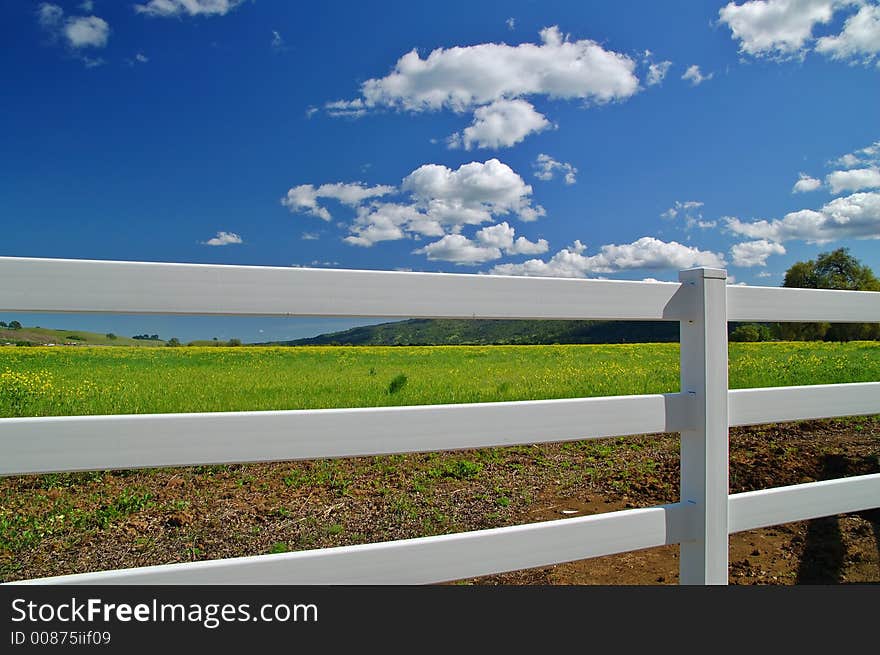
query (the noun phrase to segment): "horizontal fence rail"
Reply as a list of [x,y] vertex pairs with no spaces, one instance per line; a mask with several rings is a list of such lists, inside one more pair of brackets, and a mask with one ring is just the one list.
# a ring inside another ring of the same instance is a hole
[[134,468],[305,459],[461,449],[593,438],[680,430],[688,426],[686,398],[676,394],[512,402],[369,408],[213,413],[123,415],[0,419],[0,448],[5,455],[0,462],[0,475],[119,468]]
[[880,322],[880,292],[778,288],[734,285],[727,288],[728,321],[785,322],[834,322],[838,323],[861,322]]
[[[55,472],[295,460],[482,448],[682,431],[692,427],[692,398],[683,393],[529,401],[343,409],[7,418],[0,420],[0,476]],[[730,425],[739,426],[837,416],[850,416],[880,413],[880,382],[732,390],[729,394]]]
[[880,473],[753,491],[730,496],[729,523],[731,533],[779,524],[871,509],[880,505]]
[[148,584],[231,583],[270,584],[427,583],[472,577],[663,545],[681,544],[680,579],[685,583],[724,584],[727,579],[727,535],[744,530],[880,506],[880,474],[728,495],[728,426],[880,413],[880,382],[732,390],[727,389],[727,321],[880,322],[880,293],[728,286],[725,270],[704,268],[681,272],[679,283],[661,283],[350,270],[42,259],[0,257],[0,311],[265,316],[320,316],[426,318],[646,320],[679,321],[681,332],[681,389],[678,393],[474,404],[218,413],[0,418],[0,475],[322,458],[491,447],[663,432],[681,432],[682,487],[679,502],[670,505],[532,524],[365,545],[45,578],[31,582]]
[[[191,563],[162,565],[29,580],[22,583],[82,584],[427,584],[494,574],[665,545],[678,544],[693,537],[687,507],[678,503],[664,506],[629,510],[509,527],[379,543]],[[880,474],[875,474],[729,495],[729,533],[837,514],[860,511],[876,506],[880,497]]]
[[548,278],[518,278],[484,275],[213,265],[0,258],[0,311],[214,315],[379,317],[400,318],[583,319],[679,320],[689,312],[678,284]]
[[278,554],[101,572],[42,579],[33,582],[91,584],[247,584],[426,584],[466,578],[676,543],[688,537],[687,515],[680,504],[630,510],[508,527],[388,542]]
[[733,390],[729,392],[729,424],[733,426],[751,425],[812,419],[875,414],[880,413],[880,382],[762,388]]

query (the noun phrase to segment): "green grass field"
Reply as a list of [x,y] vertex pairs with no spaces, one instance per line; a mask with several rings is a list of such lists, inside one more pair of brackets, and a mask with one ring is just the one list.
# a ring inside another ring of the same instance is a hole
[[96,333],[78,330],[64,330],[36,327],[23,327],[19,329],[11,329],[0,327],[0,345],[26,342],[32,345],[46,345],[109,346],[156,347],[165,345],[165,341],[135,339],[128,337]]
[[[0,417],[289,409],[481,402],[671,392],[678,389],[678,344],[625,344],[621,345],[385,347],[107,348],[0,348]],[[737,388],[873,381],[880,381],[880,342],[825,343],[823,342],[730,344],[730,387]]]

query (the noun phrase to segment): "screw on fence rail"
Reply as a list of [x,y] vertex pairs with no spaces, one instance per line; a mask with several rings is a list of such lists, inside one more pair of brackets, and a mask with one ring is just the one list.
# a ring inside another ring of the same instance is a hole
[[712,268],[697,268],[679,272],[679,280],[692,290],[692,319],[680,321],[680,366],[681,392],[691,396],[693,428],[681,432],[681,502],[690,507],[693,540],[682,542],[680,552],[680,584],[727,584],[728,578],[728,355],[727,350],[726,271]]

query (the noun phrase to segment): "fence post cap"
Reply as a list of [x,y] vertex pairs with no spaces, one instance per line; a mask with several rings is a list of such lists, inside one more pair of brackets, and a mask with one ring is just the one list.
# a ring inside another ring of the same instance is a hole
[[727,273],[726,269],[722,269],[705,267],[699,267],[679,271],[679,281],[683,282],[689,280],[702,278],[719,279],[727,279]]

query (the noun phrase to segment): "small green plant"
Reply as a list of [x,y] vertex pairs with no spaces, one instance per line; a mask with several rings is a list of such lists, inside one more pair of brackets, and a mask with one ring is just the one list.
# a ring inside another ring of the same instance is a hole
[[408,379],[406,375],[402,374],[398,374],[397,376],[393,378],[389,384],[387,391],[388,395],[392,395],[399,392],[407,383]]
[[269,552],[271,554],[278,554],[287,552],[290,550],[287,544],[283,542],[276,542],[270,547]]
[[462,480],[473,478],[479,475],[483,467],[481,463],[476,462],[466,459],[456,459],[458,460],[444,461],[429,470],[429,474],[433,477],[450,478]]

